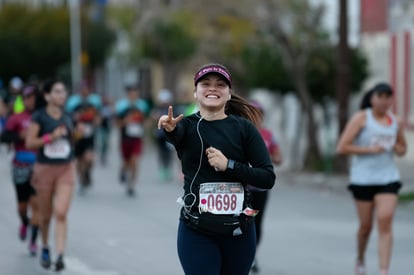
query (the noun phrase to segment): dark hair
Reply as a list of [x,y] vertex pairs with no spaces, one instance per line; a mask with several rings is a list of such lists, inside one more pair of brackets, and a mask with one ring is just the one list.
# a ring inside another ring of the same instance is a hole
[[365,93],[361,101],[360,105],[360,109],[362,110],[373,107],[372,106],[371,99],[374,93],[384,93],[391,96],[392,94],[393,96],[393,90],[391,86],[389,84],[385,83],[377,83],[374,87]]
[[372,107],[371,100],[373,94],[373,90],[368,90],[364,95],[360,103],[360,110],[364,110],[365,109],[370,108]]
[[54,85],[58,83],[62,83],[64,82],[58,79],[49,79],[45,81],[42,88],[42,92],[46,94],[50,93],[52,90]]
[[227,114],[231,114],[243,117],[249,120],[254,124],[257,126],[260,125],[260,122],[262,118],[262,114],[257,108],[253,106],[244,98],[236,94],[232,94],[230,99],[226,104],[225,109],[225,113]]

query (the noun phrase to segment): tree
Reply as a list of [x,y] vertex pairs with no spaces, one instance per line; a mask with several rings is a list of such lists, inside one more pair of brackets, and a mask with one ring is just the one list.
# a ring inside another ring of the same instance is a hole
[[[347,122],[348,118],[349,100],[350,78],[349,48],[348,41],[348,15],[347,11],[348,1],[346,0],[340,0],[339,25],[339,42],[337,52],[337,70],[336,74],[337,78],[336,89],[337,96],[339,135],[341,134]],[[336,157],[335,162],[335,169],[341,172],[345,172],[347,169],[347,159],[345,155],[341,155]]]
[[[26,79],[33,75],[35,75],[40,78],[55,76],[66,67],[70,62],[70,45],[69,22],[69,14],[67,8],[63,7],[44,7],[40,9],[29,8],[21,5],[4,5],[0,11],[0,59],[2,63],[0,67],[0,77],[8,79],[15,75],[19,76]],[[90,30],[89,34],[86,38],[85,44],[88,45],[88,51],[90,63],[92,69],[101,64],[104,60],[107,52],[114,38],[112,31],[104,25],[93,24],[84,17],[85,27],[86,30]]]
[[271,43],[277,43],[280,47],[282,51],[284,64],[290,75],[294,86],[306,115],[307,122],[308,147],[305,156],[305,168],[312,169],[316,163],[320,163],[322,160],[317,138],[317,127],[313,111],[313,104],[314,104],[306,77],[306,66],[313,50],[326,44],[327,40],[320,23],[323,12],[323,6],[312,7],[306,0],[268,0],[255,9],[255,2],[251,1],[252,6],[249,10],[253,20],[255,20],[263,33],[266,35]]
[[141,43],[142,55],[154,59],[162,64],[164,81],[164,87],[176,92],[176,86],[178,74],[181,72],[180,67],[183,62],[195,52],[196,46],[196,41],[182,24],[173,20],[173,18],[167,18],[163,19],[158,19],[151,23],[151,27],[141,36]]

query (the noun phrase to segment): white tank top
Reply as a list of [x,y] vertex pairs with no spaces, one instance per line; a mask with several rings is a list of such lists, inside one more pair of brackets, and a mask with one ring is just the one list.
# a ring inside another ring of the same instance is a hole
[[355,145],[363,147],[372,147],[378,145],[382,146],[386,149],[383,153],[375,154],[359,154],[353,155],[351,159],[350,180],[350,184],[361,185],[383,185],[400,180],[400,174],[394,159],[393,147],[396,141],[398,126],[395,116],[390,112],[388,114],[392,121],[390,125],[386,126],[379,123],[373,116],[371,109],[366,109],[366,123],[359,133],[354,141]]

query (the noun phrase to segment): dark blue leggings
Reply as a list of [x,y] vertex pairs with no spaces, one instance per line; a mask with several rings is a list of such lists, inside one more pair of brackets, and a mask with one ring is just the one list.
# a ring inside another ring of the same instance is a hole
[[178,231],[177,246],[179,258],[184,271],[186,275],[248,275],[255,256],[256,246],[255,225],[252,223],[248,232],[236,237],[209,236],[195,231],[187,227],[183,221],[180,221]]

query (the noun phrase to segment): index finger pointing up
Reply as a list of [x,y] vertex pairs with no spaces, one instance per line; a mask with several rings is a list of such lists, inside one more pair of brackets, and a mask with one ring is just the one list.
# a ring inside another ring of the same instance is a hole
[[171,120],[173,119],[173,107],[170,105],[168,109],[168,119]]

